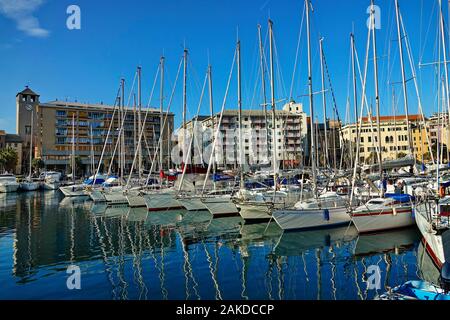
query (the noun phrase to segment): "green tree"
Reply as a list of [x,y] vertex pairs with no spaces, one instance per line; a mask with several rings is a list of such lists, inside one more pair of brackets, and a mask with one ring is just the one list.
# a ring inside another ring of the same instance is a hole
[[407,154],[403,152],[399,152],[397,155],[397,159],[399,159],[403,158],[407,156]]
[[423,161],[431,161],[431,153],[429,152],[427,152],[423,154]]
[[11,148],[12,147],[8,147],[0,151],[0,166],[3,170],[11,172],[14,171],[18,161],[18,155],[15,149]]
[[376,152],[371,152],[369,156],[365,159],[366,164],[373,164],[378,163],[378,156]]
[[39,171],[45,167],[45,162],[40,158],[36,158],[32,160],[32,168],[35,170]]
[[[80,156],[75,156],[75,170],[76,168],[75,176],[79,176],[84,174],[84,166],[82,160]],[[70,172],[72,172],[73,171],[70,164]],[[71,163],[72,165],[72,162]]]

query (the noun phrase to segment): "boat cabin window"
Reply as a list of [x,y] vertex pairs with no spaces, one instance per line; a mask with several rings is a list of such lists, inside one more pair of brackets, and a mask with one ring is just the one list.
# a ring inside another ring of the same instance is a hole
[[370,204],[382,204],[385,202],[382,200],[371,200],[367,203]]

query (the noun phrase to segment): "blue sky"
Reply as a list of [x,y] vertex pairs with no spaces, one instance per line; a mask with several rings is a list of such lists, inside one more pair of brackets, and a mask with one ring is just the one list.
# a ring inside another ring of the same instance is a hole
[[[57,0],[0,0],[0,128],[15,133],[15,94],[27,85],[41,95],[41,101],[64,100],[112,103],[121,77],[126,77],[128,95],[136,67],[143,65],[143,102],[147,101],[161,54],[166,57],[166,104],[185,45],[189,49],[188,90],[188,116],[195,115],[209,57],[213,70],[215,110],[219,110],[223,99],[238,34],[242,45],[243,108],[254,109],[261,103],[257,41],[257,23],[262,25],[263,38],[267,39],[267,18],[273,19],[276,48],[276,100],[289,99],[299,31],[303,15],[304,2],[300,0],[172,0],[130,1],[82,0],[73,1]],[[349,90],[349,35],[354,27],[360,63],[363,63],[367,36],[366,27],[368,0],[313,0],[312,29],[314,81],[314,91],[320,91],[320,68],[318,50],[318,38],[323,35],[325,52],[341,119],[346,120],[346,103]],[[437,0],[400,0],[400,6],[413,51],[425,113],[430,114],[436,110],[436,78],[432,67],[418,68],[418,62],[430,62],[438,59],[436,48],[437,12]],[[401,86],[388,83],[401,81],[393,0],[380,0],[375,3],[381,7],[381,30],[377,30],[380,81],[381,113],[390,115],[393,111],[391,100],[393,86],[399,98],[396,113],[404,113],[401,97]],[[304,104],[305,111],[310,112],[307,97],[307,77],[305,24],[303,23],[298,62],[293,83],[293,97]],[[66,9],[71,3],[81,7],[81,30],[67,30],[66,25]],[[181,123],[181,108],[182,90],[180,81],[177,86],[171,111],[175,112],[177,125]],[[236,108],[236,78],[234,73],[226,108]],[[417,113],[417,102],[412,81],[408,85],[411,114]],[[369,101],[373,98],[373,71],[370,63],[367,94]],[[315,111],[318,118],[323,118],[321,96],[315,96]],[[206,98],[202,105],[202,113],[208,113],[208,107]],[[332,102],[330,92],[327,98],[329,108]],[[151,105],[158,106],[157,94]],[[412,76],[407,63],[407,78]],[[328,118],[333,116],[329,109]],[[447,7],[444,14],[447,21]]]

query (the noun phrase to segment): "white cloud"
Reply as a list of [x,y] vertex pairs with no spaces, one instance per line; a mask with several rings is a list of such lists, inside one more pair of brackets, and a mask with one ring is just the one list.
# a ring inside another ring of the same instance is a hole
[[0,13],[9,18],[15,21],[18,29],[33,37],[45,37],[49,35],[49,31],[41,27],[40,28],[39,20],[32,14],[43,4],[44,0],[0,0]]

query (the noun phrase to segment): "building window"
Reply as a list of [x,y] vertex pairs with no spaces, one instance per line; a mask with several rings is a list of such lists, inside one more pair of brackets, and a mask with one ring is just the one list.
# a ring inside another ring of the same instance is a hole
[[29,135],[30,133],[31,135],[31,126],[25,126],[25,134]]

